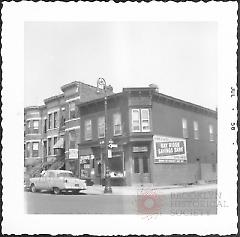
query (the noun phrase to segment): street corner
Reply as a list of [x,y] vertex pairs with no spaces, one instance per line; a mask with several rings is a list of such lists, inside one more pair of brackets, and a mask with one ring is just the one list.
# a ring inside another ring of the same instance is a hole
[[138,192],[136,202],[137,209],[137,213],[140,214],[147,215],[160,214],[162,202],[160,195],[155,191],[151,190],[142,190]]

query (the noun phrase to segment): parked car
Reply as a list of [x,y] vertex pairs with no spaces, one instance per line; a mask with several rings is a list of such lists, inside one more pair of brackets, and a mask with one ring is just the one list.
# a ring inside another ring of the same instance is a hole
[[31,192],[36,192],[42,190],[47,190],[51,191],[55,194],[59,194],[62,192],[70,191],[74,193],[78,193],[82,190],[86,190],[86,181],[75,177],[71,171],[61,170],[46,170],[38,177],[30,178],[30,188]]
[[27,191],[29,190],[30,186],[30,175],[26,173],[24,173],[24,190]]

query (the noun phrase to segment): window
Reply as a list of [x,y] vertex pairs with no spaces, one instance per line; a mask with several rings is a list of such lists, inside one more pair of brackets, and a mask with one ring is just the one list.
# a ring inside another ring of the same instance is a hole
[[74,130],[70,130],[69,133],[69,148],[72,149],[76,149],[76,131]]
[[30,133],[31,121],[29,121],[31,120],[27,121],[27,124],[26,133]]
[[48,129],[51,129],[52,127],[52,114],[48,114]]
[[27,143],[26,146],[26,157],[30,157],[30,143]]
[[57,128],[57,121],[58,113],[56,112],[54,112],[53,117],[53,127],[56,128]]
[[91,120],[86,120],[85,123],[85,140],[91,140],[92,138],[92,127]]
[[113,121],[114,131],[114,135],[121,135],[122,133],[121,118],[121,114],[119,113],[115,113],[113,116]]
[[103,138],[105,135],[105,117],[101,117],[99,118],[98,119],[98,136],[99,138]]
[[51,138],[48,138],[48,155],[51,155]]
[[[58,139],[57,138],[57,137],[52,138],[55,139],[53,141],[55,146],[55,144],[56,144]],[[56,147],[55,149],[54,147],[54,155],[56,155],[57,151]]]
[[183,118],[182,121],[183,134],[183,138],[188,138],[188,133],[187,124],[187,120]]
[[47,119],[44,119],[44,133],[48,132],[47,131]]
[[141,109],[141,116],[142,128],[142,132],[149,132],[150,130],[150,126],[149,113],[149,109]]
[[193,122],[194,132],[194,139],[197,140],[199,139],[199,133],[198,122],[196,121]]
[[149,109],[132,109],[132,131],[135,132],[149,132],[150,130],[150,122]]
[[33,142],[32,145],[32,157],[38,157],[39,155],[39,142]]
[[33,120],[33,133],[38,133],[39,125],[39,121],[37,120]]
[[70,102],[69,105],[69,119],[71,119],[76,118],[75,103],[76,102]]
[[140,113],[139,109],[132,109],[132,131],[135,132],[140,132]]
[[214,141],[214,139],[213,126],[211,125],[209,125],[209,139],[210,141]]

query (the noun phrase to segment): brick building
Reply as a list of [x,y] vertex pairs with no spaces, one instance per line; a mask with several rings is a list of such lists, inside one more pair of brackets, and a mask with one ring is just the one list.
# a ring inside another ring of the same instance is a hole
[[[160,185],[193,183],[199,180],[213,181],[217,179],[217,113],[215,111],[159,93],[157,88],[153,87],[147,87],[145,88],[124,88],[122,92],[108,96],[107,125],[107,140],[112,140],[117,147],[111,149],[109,162],[112,184],[135,185],[145,183],[150,183],[156,185]],[[91,175],[95,183],[100,183],[104,173],[104,159],[106,156],[104,148],[102,145],[105,136],[104,131],[104,99],[100,98],[86,102],[78,102],[78,109],[81,117],[80,124],[79,164],[77,165],[80,177],[86,178]]]
[[[103,92],[96,93],[96,87],[94,87],[84,83],[75,81],[61,87],[62,93],[44,100],[44,105],[40,106],[31,106],[24,108],[24,161],[25,167],[35,165],[42,162],[54,162],[58,156],[66,158],[66,168],[76,170],[75,160],[77,152],[77,145],[79,142],[80,120],[79,113],[76,106],[76,102],[85,102],[89,100],[95,99],[103,96]],[[109,90],[109,94],[111,94],[112,90]],[[70,161],[74,159],[74,162]]]

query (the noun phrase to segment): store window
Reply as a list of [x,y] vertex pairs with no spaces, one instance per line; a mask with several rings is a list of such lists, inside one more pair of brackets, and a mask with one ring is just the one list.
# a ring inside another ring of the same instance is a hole
[[32,157],[38,157],[39,155],[39,142],[33,142],[32,145]]
[[38,133],[39,131],[39,121],[37,120],[33,120],[33,133]]
[[69,119],[73,119],[76,118],[76,113],[75,102],[70,102],[69,105]]
[[132,131],[135,132],[149,132],[150,130],[150,116],[149,109],[132,109]]
[[[57,138],[57,137],[52,138],[55,139],[53,141],[55,146],[55,144],[56,144],[58,139]],[[57,149],[55,147],[54,149],[54,155],[58,154],[57,153]]]
[[199,131],[198,122],[196,121],[193,122],[194,132],[194,138],[195,140],[199,140]]
[[123,134],[122,133],[121,118],[121,114],[119,113],[115,113],[113,116],[113,122],[114,130],[114,134],[115,136]]
[[188,138],[188,134],[187,121],[184,117],[182,120],[182,122],[183,134],[183,138]]
[[48,114],[48,129],[51,129],[52,127],[52,114]]
[[77,140],[76,131],[74,130],[70,130],[69,133],[69,148],[72,149],[76,149],[77,147]]
[[52,148],[51,140],[53,139],[49,138],[48,139],[48,155],[51,155],[51,146]]
[[91,140],[92,138],[92,125],[91,120],[86,120],[85,123],[85,140]]
[[58,114],[59,113],[55,112],[53,114],[53,127],[56,128],[57,128],[58,124],[57,125]]
[[98,136],[99,138],[103,138],[105,135],[105,117],[99,117],[98,120]]
[[210,141],[214,141],[214,139],[213,126],[211,125],[209,125],[209,139]]

